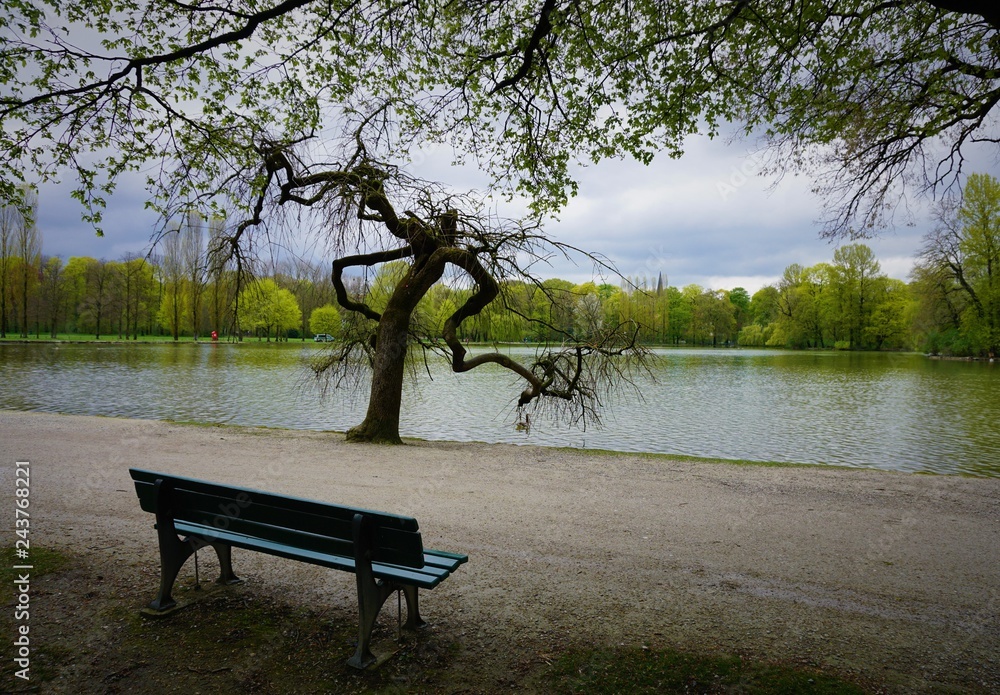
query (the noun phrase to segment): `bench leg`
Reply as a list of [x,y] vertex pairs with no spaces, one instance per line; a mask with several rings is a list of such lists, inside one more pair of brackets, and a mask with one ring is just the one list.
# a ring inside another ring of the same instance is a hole
[[215,583],[229,585],[243,582],[233,573],[231,558],[231,546],[220,542],[212,542],[211,544],[217,555],[220,566],[220,576]]
[[407,619],[403,627],[407,629],[414,630],[426,626],[426,622],[419,616],[418,599],[418,587],[414,586],[402,585],[401,588],[406,599],[407,607]]
[[372,575],[369,564],[366,572],[364,567],[356,573],[357,579],[359,614],[359,624],[358,645],[355,653],[348,661],[349,666],[359,669],[365,669],[377,660],[370,650],[371,636],[378,615],[387,598],[394,592],[395,588],[392,584],[375,580]]
[[150,603],[149,607],[156,611],[164,611],[177,605],[171,594],[173,585],[181,568],[186,561],[197,549],[196,545],[190,542],[181,541],[165,523],[159,523],[157,527],[161,565],[161,578],[159,592],[155,600]]
[[348,665],[362,670],[375,663],[376,659],[370,650],[371,635],[379,612],[387,599],[397,588],[392,582],[376,580],[373,573],[371,558],[374,548],[374,529],[370,519],[359,513],[354,515],[352,522],[352,536],[354,544],[355,567],[359,612],[359,633],[356,653],[348,661]]

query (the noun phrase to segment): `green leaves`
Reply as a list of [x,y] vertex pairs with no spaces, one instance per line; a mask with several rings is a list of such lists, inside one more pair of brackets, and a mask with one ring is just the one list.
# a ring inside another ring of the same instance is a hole
[[[960,153],[965,143],[989,133],[991,114],[1000,92],[997,28],[977,15],[943,11],[926,1],[907,3],[727,0],[694,3],[615,0],[472,2],[393,0],[234,0],[219,4],[181,4],[165,0],[82,0],[72,3],[11,1],[0,21],[0,119],[3,129],[0,175],[8,183],[24,172],[43,178],[69,168],[84,187],[92,183],[77,162],[85,152],[116,156],[111,177],[152,165],[179,173],[157,178],[156,196],[221,196],[247,211],[258,191],[253,148],[264,139],[292,142],[323,132],[327,140],[353,144],[357,123],[391,104],[384,118],[368,120],[360,134],[380,158],[397,162],[430,143],[444,143],[489,173],[494,193],[527,195],[537,213],[556,212],[577,190],[569,171],[574,162],[628,156],[648,163],[655,155],[682,156],[685,137],[699,131],[713,136],[735,122],[747,133],[765,131],[784,156],[779,165],[818,173],[818,187],[832,196],[830,232],[878,229],[894,184],[921,170],[925,144],[940,139]],[[957,156],[928,162],[928,186],[956,175]]]
[[239,304],[241,308],[241,323],[244,327],[262,331],[269,341],[272,331],[278,338],[286,331],[301,324],[302,314],[296,298],[289,290],[279,287],[272,278],[264,278],[240,292]]

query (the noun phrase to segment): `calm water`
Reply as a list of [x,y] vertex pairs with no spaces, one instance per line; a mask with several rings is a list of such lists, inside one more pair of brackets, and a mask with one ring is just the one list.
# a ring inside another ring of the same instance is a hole
[[[516,431],[513,402],[522,387],[504,369],[488,368],[457,376],[432,363],[429,381],[421,363],[418,383],[404,394],[402,434],[421,438],[540,444],[741,459],[835,464],[903,470],[1000,476],[1000,364],[934,361],[915,355],[781,352],[746,350],[687,350],[662,352],[655,382],[644,384],[642,400],[628,393],[613,400],[603,428],[570,428],[536,416],[529,433]],[[185,345],[0,344],[0,408],[323,430],[345,430],[361,421],[368,400],[366,391],[332,392],[324,401],[305,364],[323,348],[313,344],[252,345]]]

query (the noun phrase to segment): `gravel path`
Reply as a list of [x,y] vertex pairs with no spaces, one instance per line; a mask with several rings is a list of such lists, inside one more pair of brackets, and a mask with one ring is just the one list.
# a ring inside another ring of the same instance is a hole
[[[668,457],[603,454],[522,446],[412,442],[403,447],[349,445],[337,434],[179,425],[161,422],[0,411],[0,461],[6,498],[4,528],[13,529],[13,461],[30,460],[33,543],[87,551],[104,561],[109,581],[128,575],[137,561],[155,561],[155,537],[132,489],[126,468],[134,466],[411,515],[421,522],[426,546],[470,554],[469,564],[421,601],[425,614],[444,628],[458,631],[469,653],[501,664],[515,652],[551,643],[656,644],[747,653],[775,660],[806,661],[877,682],[896,692],[1000,692],[1000,479],[979,479],[812,467],[771,467],[671,461]],[[310,600],[354,602],[353,585],[337,573],[243,552],[236,557],[237,571]]]

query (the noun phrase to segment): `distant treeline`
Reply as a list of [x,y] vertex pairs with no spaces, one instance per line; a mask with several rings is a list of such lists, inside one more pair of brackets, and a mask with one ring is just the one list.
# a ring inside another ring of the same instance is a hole
[[[458,335],[464,340],[508,342],[558,342],[569,339],[585,339],[611,323],[634,322],[640,341],[652,345],[726,346],[892,350],[912,349],[958,355],[996,355],[1000,341],[1000,184],[990,176],[971,175],[962,205],[943,209],[908,283],[885,275],[870,248],[860,243],[837,248],[830,263],[788,266],[779,282],[750,295],[745,289],[715,290],[692,285],[679,288],[668,285],[662,276],[629,278],[615,284],[550,279],[536,285],[519,282],[502,283],[501,295],[479,315],[463,322]],[[166,237],[156,258],[127,257],[114,261],[75,256],[67,261],[41,255],[39,233],[14,210],[0,207],[0,336],[83,334],[131,339],[154,335],[207,337],[214,330],[224,339],[255,335],[263,339],[307,338],[319,333],[337,336],[342,322],[326,263],[287,263],[254,284],[238,283],[237,273],[224,264],[214,265],[207,250],[222,227],[208,222],[208,243],[204,243],[202,225],[190,220]],[[415,333],[430,340],[439,338],[444,321],[470,296],[471,290],[440,283],[422,300],[415,315]],[[351,290],[379,311],[406,266],[400,262],[383,265],[371,279],[353,278]]]
[[[937,292],[937,281],[921,270],[911,284],[884,276],[869,247],[858,244],[837,248],[832,262],[806,267],[789,265],[778,284],[766,286],[751,296],[742,288],[711,290],[693,284],[681,288],[665,285],[663,278],[632,278],[617,284],[574,283],[554,278],[537,285],[504,283],[502,298],[462,326],[460,337],[474,341],[541,342],[583,338],[609,322],[635,321],[643,343],[666,345],[870,349],[944,349],[963,354],[983,352],[964,328],[961,315],[940,305],[949,298]],[[3,298],[4,336],[82,334],[129,339],[152,335],[207,337],[214,330],[224,338],[243,333],[270,339],[310,337],[315,333],[338,334],[341,319],[326,264],[298,263],[237,293],[236,273],[226,269],[211,272],[143,258],[108,261],[85,257],[38,257],[33,264],[11,255],[0,266],[6,273]],[[438,338],[444,322],[471,293],[439,283],[422,302],[415,317],[422,336]],[[378,310],[402,271],[402,264],[388,264],[366,284],[356,278],[354,291],[366,293],[369,302]]]

